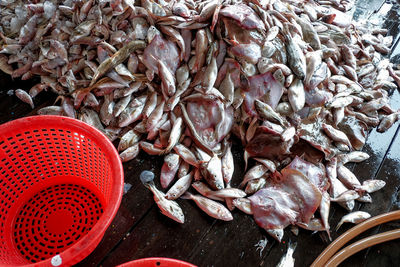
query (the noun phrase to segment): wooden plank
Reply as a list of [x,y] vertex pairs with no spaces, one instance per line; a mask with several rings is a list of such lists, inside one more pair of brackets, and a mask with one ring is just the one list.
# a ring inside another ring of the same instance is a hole
[[369,18],[372,15],[378,10],[380,9],[385,2],[385,0],[367,1],[369,0],[359,0],[361,1],[356,1],[353,13],[353,19],[356,21],[364,20]]
[[93,252],[76,266],[97,266],[105,256],[112,250],[114,246],[118,244],[122,235],[122,239],[126,233],[128,233],[135,221],[131,214],[131,212],[125,208],[126,207],[121,206],[118,211],[113,221],[110,226],[107,230],[102,240]]
[[206,233],[213,224],[215,220],[209,217],[186,200],[178,200],[179,205],[181,206],[184,212],[186,221],[183,225],[175,222],[161,214],[155,205],[150,211],[126,237],[120,244],[101,264],[103,266],[113,266],[136,259],[148,257],[169,257],[182,260],[189,261],[189,254],[196,245],[198,240]]
[[163,163],[162,158],[148,155],[143,152],[141,152],[136,159],[123,164],[124,168],[124,173],[125,183],[128,183],[132,185],[131,189],[123,196],[120,208],[115,218],[110,227],[105,234],[101,242],[95,250],[83,261],[76,266],[96,266],[127,236],[134,226],[136,224],[144,217],[154,204],[152,196],[146,188],[141,183],[139,179],[139,174],[144,170],[151,170],[155,173],[156,177],[159,177],[162,164]]
[[[398,239],[385,243],[379,244],[370,248],[367,256],[365,260],[365,266],[400,266],[400,257],[396,256],[396,252],[400,251],[400,240]],[[386,164],[390,168],[390,172],[393,178],[400,180],[400,167],[399,154],[396,158],[388,157]],[[380,227],[379,232],[384,232],[397,229],[400,229],[400,221],[394,221],[385,224]],[[392,205],[390,210],[392,211],[400,209],[400,201],[399,186],[397,182],[396,187],[397,191],[393,199]]]
[[[398,196],[400,176],[400,166],[399,162],[400,156],[400,134],[397,135],[391,147],[376,178],[386,181],[386,186],[382,189],[373,194],[374,203],[370,204],[365,204],[362,210],[369,212],[373,216],[389,211],[394,209]],[[371,254],[365,251],[359,253],[363,253],[364,264],[375,262],[374,257],[377,257],[379,249],[377,248],[373,248]],[[362,236],[369,236],[377,233],[380,231],[380,227],[375,227]],[[386,255],[390,261],[398,261],[398,255],[392,251],[392,253]],[[348,263],[361,260],[353,257],[350,259]],[[389,244],[395,243],[399,244],[398,241],[394,241]],[[347,229],[351,226],[347,226],[343,229]],[[380,203],[377,208],[376,203]],[[386,267],[391,265],[382,265]],[[386,232],[387,228],[383,228]]]
[[[206,215],[193,203],[186,200],[178,200],[185,214],[186,220],[185,224],[179,225],[159,213],[158,208],[154,207],[150,212],[137,226],[133,228],[130,234],[112,253],[110,257],[105,259],[103,263],[105,266],[118,264],[130,260],[144,257],[159,256],[164,256],[173,257],[185,260],[192,260],[193,258],[189,256],[196,247],[202,247],[196,245],[215,223],[215,220]],[[237,166],[233,180],[234,184],[240,183],[244,171],[242,149],[237,142],[233,149],[235,161],[235,167]],[[146,240],[146,237],[150,239],[148,244],[137,243],[137,240]],[[178,245],[183,248],[177,250],[171,249]],[[161,170],[161,165],[157,168],[153,168],[155,172]],[[146,190],[143,185],[140,185],[141,190]],[[236,220],[227,224],[237,224]],[[146,191],[147,195],[151,197],[150,192]],[[157,186],[159,181],[155,179]],[[125,253],[128,249],[131,253]],[[196,257],[196,262],[192,262],[197,264],[198,260]],[[257,230],[257,227],[252,228]]]
[[198,246],[191,252],[190,261],[200,266],[223,266],[230,262],[231,263],[235,263],[236,266],[258,266],[262,262],[264,257],[274,245],[275,243],[272,239],[268,237],[267,245],[262,251],[256,244],[266,239],[266,232],[259,228],[256,224],[252,216],[246,215],[237,210],[233,212],[234,221],[229,223],[218,221],[205,237],[199,241]]
[[34,99],[35,109],[33,109],[27,104],[23,102],[16,97],[13,92],[9,95],[8,90],[22,89],[28,91],[32,86],[39,81],[36,79],[28,81],[22,81],[18,79],[12,81],[11,77],[1,72],[0,73],[0,124],[5,122],[26,116],[36,114],[36,112],[40,107],[51,105],[54,101],[56,97],[54,94],[47,92],[43,92],[37,95]]

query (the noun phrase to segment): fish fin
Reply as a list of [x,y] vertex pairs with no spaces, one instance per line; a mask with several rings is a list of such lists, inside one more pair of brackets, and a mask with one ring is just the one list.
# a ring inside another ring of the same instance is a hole
[[179,198],[184,199],[192,199],[193,194],[192,194],[189,192],[185,192],[185,194],[184,194]]

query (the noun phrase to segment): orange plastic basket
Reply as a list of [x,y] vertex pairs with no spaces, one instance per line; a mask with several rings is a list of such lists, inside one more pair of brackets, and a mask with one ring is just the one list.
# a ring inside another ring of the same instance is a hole
[[92,252],[100,241],[114,217],[121,202],[123,187],[123,171],[121,162],[117,152],[111,142],[98,130],[78,120],[56,116],[34,116],[11,121],[0,126],[0,266],[19,266],[23,265],[36,266],[69,266],[79,262]]

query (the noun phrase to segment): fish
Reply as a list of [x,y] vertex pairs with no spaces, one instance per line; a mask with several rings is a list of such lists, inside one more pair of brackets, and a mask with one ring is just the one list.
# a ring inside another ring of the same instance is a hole
[[158,70],[160,77],[162,81],[162,87],[164,94],[170,97],[170,96],[174,95],[176,91],[176,87],[175,82],[176,84],[175,78],[173,75],[164,63],[160,60],[158,60]]
[[93,86],[97,80],[107,72],[107,71],[120,64],[128,58],[130,54],[136,50],[140,49],[144,49],[146,47],[146,43],[142,41],[138,40],[134,40],[125,45],[112,56],[109,58],[105,60],[99,65],[94,74],[91,81],[90,86]]
[[377,180],[372,179],[370,180],[364,180],[361,186],[356,186],[355,189],[363,192],[372,193],[377,191],[383,188],[386,184],[386,182],[385,181],[376,179]]
[[21,89],[16,89],[15,92],[15,96],[16,96],[22,101],[30,105],[33,110],[35,107],[32,97],[25,91]]
[[293,254],[296,248],[297,244],[298,243],[294,243],[290,242],[286,253],[281,259],[277,265],[277,267],[293,267],[295,262],[295,260],[293,256]]
[[318,51],[315,51],[307,53],[306,58],[306,74],[304,80],[304,85],[308,88],[310,87],[311,81],[312,78],[314,74],[322,64],[322,51],[320,50],[316,50]]
[[324,131],[332,140],[346,144],[348,147],[352,148],[352,145],[349,139],[345,133],[341,131],[336,129],[332,126],[325,123],[324,124],[323,122],[322,127]]
[[179,165],[180,159],[179,155],[172,153],[170,153],[164,157],[164,163],[161,169],[160,181],[162,188],[167,188],[169,185],[173,180],[179,168]]
[[114,108],[112,113],[114,117],[118,117],[122,112],[127,107],[131,100],[132,95],[127,95],[129,96],[122,97],[116,104],[115,102]]
[[162,117],[164,111],[165,101],[161,101],[154,109],[146,121],[146,130],[149,131],[153,130]]
[[203,163],[201,167],[201,171],[208,184],[214,189],[218,189],[219,190],[224,188],[224,182],[222,174],[222,166],[221,159],[216,155],[214,155],[207,163]]
[[177,143],[178,143],[182,133],[183,127],[183,121],[181,117],[178,117],[174,122],[171,130],[170,135],[168,139],[168,144],[164,151],[164,153],[169,153]]
[[222,201],[225,199],[220,197],[215,196],[211,193],[214,191],[210,188],[204,183],[200,181],[195,181],[197,182],[192,183],[192,186],[197,192],[206,197],[215,200]]
[[368,213],[363,211],[356,211],[343,216],[336,227],[336,232],[340,228],[343,223],[348,222],[357,224],[362,222],[370,218],[372,216]]
[[[368,154],[360,151],[371,128],[376,127],[378,132],[385,132],[399,120],[399,111],[390,106],[390,96],[400,83],[400,67],[385,57],[394,41],[386,29],[375,29],[352,21],[346,12],[354,5],[353,1],[285,1],[203,1],[79,1],[30,3],[11,1],[0,9],[0,70],[11,77],[34,82],[30,89],[15,90],[16,96],[33,107],[37,97],[46,97],[44,91],[49,91],[57,96],[57,101],[37,110],[38,115],[51,114],[76,118],[97,128],[116,145],[122,161],[126,162],[140,156],[138,151],[165,158],[159,180],[168,193],[152,193],[166,215],[183,223],[184,215],[178,204],[168,200],[187,197],[190,185],[205,198],[219,201],[231,211],[236,207],[247,214],[252,214],[256,222],[278,241],[282,240],[285,226],[293,226],[330,233],[328,221],[330,202],[335,201],[349,211],[355,209],[355,201],[370,203],[374,192],[385,187],[385,180],[358,180],[345,164],[367,160]],[[231,220],[231,213],[216,214],[216,205],[207,206],[202,201],[203,208],[216,215]],[[235,166],[236,157],[243,152],[244,171]],[[233,175],[240,175],[244,172],[240,185],[233,181]],[[233,135],[243,142],[237,148]],[[308,168],[319,170],[316,175],[310,174]],[[298,167],[300,160],[307,169]],[[314,216],[319,207],[319,216]]]
[[246,193],[243,191],[237,188],[225,188],[215,191],[211,192],[206,196],[212,196],[222,198],[242,198],[246,196]]
[[396,112],[386,116],[381,120],[377,129],[377,131],[382,133],[386,131],[391,127],[392,127],[394,123],[400,119],[400,113],[398,112]]
[[296,76],[301,80],[305,78],[306,72],[306,60],[304,55],[301,49],[298,45],[293,39],[290,33],[289,32],[287,24],[285,24],[285,30],[286,32],[284,33],[286,41],[286,49],[288,56],[288,62],[290,67]]
[[288,89],[288,95],[289,101],[294,112],[298,112],[299,111],[304,107],[305,103],[305,97],[304,86],[302,81],[298,79],[294,79]]
[[342,165],[341,165],[337,167],[337,172],[339,180],[343,182],[343,184],[347,186],[349,188],[355,188],[361,185],[358,179],[357,178],[349,169]]
[[143,171],[140,175],[140,179],[144,186],[150,190],[154,194],[154,199],[162,214],[166,216],[179,223],[184,223],[185,219],[184,213],[178,203],[172,200],[167,199],[164,193],[157,189],[154,183],[154,174],[150,171]]
[[268,170],[268,169],[265,165],[261,164],[257,164],[248,170],[244,176],[243,180],[240,185],[239,187],[243,187],[248,181],[262,177]]
[[206,33],[204,30],[198,30],[196,34],[196,46],[195,50],[196,54],[196,59],[193,67],[192,72],[198,72],[204,64],[205,60],[206,51],[208,46],[208,41]]
[[182,144],[179,144],[179,143],[173,147],[174,150],[184,161],[193,166],[197,168],[200,166],[199,163],[199,162],[194,154],[186,147]]
[[38,116],[39,115],[56,115],[60,116],[64,114],[64,111],[62,107],[58,106],[49,106],[41,108],[37,111]]
[[284,235],[284,230],[280,228],[275,228],[277,229],[266,229],[266,232],[276,240],[279,242],[281,242]]
[[338,155],[338,160],[341,164],[345,164],[349,162],[358,162],[356,163],[362,162],[370,158],[369,154],[366,153],[361,151],[353,151],[351,152],[346,154],[342,154]]
[[255,101],[255,106],[258,112],[263,118],[277,122],[283,126],[284,125],[284,121],[281,115],[275,112],[272,108],[272,107],[265,103],[257,99]]
[[131,160],[137,157],[140,151],[139,144],[137,143],[127,148],[122,152],[120,153],[120,157],[122,162],[126,162]]
[[193,176],[193,172],[191,172],[186,175],[178,179],[172,187],[170,188],[166,194],[166,198],[172,200],[174,200],[178,198],[184,194],[189,188],[191,184]]
[[249,200],[245,198],[237,198],[233,200],[233,205],[240,210],[249,215],[252,215],[253,213],[251,209],[251,205],[250,200]]
[[229,221],[233,220],[233,216],[227,208],[221,204],[213,200],[207,198],[200,195],[194,195],[188,192],[186,192],[183,196],[183,198],[193,200],[198,206],[201,209],[211,217],[221,220],[225,221]]
[[326,191],[325,190],[322,194],[322,197],[321,202],[319,208],[322,223],[330,239],[330,230],[329,221],[330,203],[330,197],[328,192]]
[[245,190],[244,190],[246,194],[250,195],[255,193],[266,186],[267,182],[265,178],[263,177],[259,177],[261,178],[254,179],[249,181],[246,186]]
[[348,190],[335,197],[336,198],[331,198],[330,201],[335,202],[347,202],[353,200],[358,199],[360,196],[358,192],[354,190]]
[[206,94],[212,89],[214,85],[217,78],[218,70],[216,59],[215,57],[212,57],[210,64],[207,66],[205,70],[203,75],[203,79],[201,84],[203,92]]

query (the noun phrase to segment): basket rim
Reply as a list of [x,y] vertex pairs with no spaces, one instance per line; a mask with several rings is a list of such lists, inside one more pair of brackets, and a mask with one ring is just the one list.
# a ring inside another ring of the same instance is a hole
[[[116,149],[110,140],[100,131],[94,127],[82,121],[68,117],[53,115],[38,115],[36,116],[30,116],[21,118],[7,122],[1,125],[0,130],[0,140],[4,137],[5,132],[18,126],[26,124],[32,125],[36,122],[44,122],[59,126],[62,124],[80,131],[88,136],[94,137],[94,139],[101,142],[103,151],[109,157],[111,167],[112,165],[111,174],[114,177],[112,187],[113,191],[111,194],[109,202],[102,215],[91,230],[77,242],[70,247],[57,255],[62,258],[62,266],[68,266],[73,265],[79,262],[88,256],[97,246],[103,237],[107,229],[113,220],[119,208],[122,199],[124,180],[124,173],[122,163]],[[51,262],[54,256],[45,260],[20,266],[54,266]]]
[[142,258],[123,263],[123,264],[118,265],[115,267],[125,267],[146,266],[152,266],[160,264],[158,263],[165,264],[170,266],[189,267],[197,267],[197,265],[181,260],[172,258],[164,257],[149,257],[147,258]]

